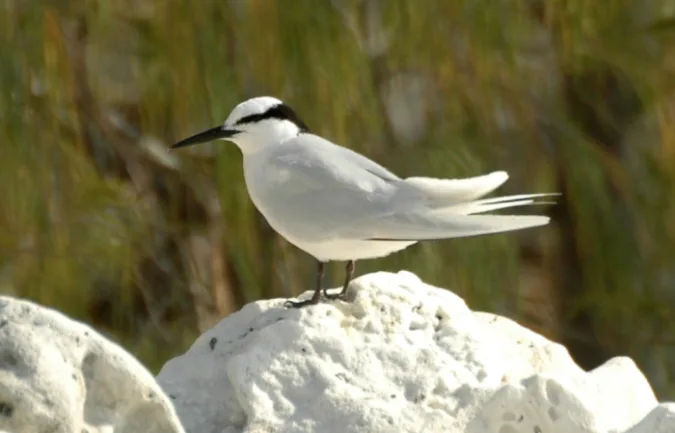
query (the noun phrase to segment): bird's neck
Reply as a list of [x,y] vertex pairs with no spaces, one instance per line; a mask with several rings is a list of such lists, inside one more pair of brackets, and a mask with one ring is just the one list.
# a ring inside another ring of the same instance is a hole
[[253,128],[247,131],[236,139],[235,142],[241,150],[243,154],[253,154],[271,146],[275,146],[298,135],[300,132],[299,128],[293,123],[288,121],[277,121],[271,122],[265,121],[258,124]]

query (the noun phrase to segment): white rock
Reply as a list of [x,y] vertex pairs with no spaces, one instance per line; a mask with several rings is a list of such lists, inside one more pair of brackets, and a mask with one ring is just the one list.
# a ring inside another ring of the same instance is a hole
[[195,433],[274,432],[409,432],[536,433],[615,432],[638,433],[675,431],[675,406],[659,405],[644,377],[629,358],[616,358],[588,373],[575,364],[565,349],[507,319],[489,314],[472,312],[456,294],[426,285],[409,272],[370,274],[356,280],[350,287],[355,299],[352,303],[335,302],[294,310],[283,309],[283,300],[260,301],[248,305],[199,337],[187,353],[166,363],[157,379],[171,397],[187,431]]
[[167,433],[184,431],[169,400],[149,372],[122,348],[106,339],[89,327],[74,321],[55,311],[23,300],[0,296],[0,431],[15,433],[96,433]]
[[656,433],[672,433],[675,429],[673,426],[675,425],[675,404],[671,403],[665,403],[658,406],[646,417],[638,424],[634,427],[630,429],[627,433],[641,433],[645,432]]

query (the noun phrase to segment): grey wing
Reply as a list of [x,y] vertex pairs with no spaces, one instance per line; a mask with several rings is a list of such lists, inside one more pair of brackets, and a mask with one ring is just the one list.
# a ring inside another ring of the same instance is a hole
[[533,215],[468,215],[428,208],[428,198],[382,167],[360,155],[348,152],[316,136],[301,135],[280,147],[277,152],[272,152],[265,166],[265,186],[258,195],[257,205],[275,229],[287,237],[308,242],[316,242],[334,238],[382,241],[411,241],[473,236],[503,232],[544,225],[549,221],[548,217]]
[[351,227],[360,225],[362,221],[389,214],[399,211],[401,201],[397,199],[400,179],[382,167],[362,156],[333,144],[314,135],[302,135],[290,142],[284,143],[277,152],[273,152],[266,162],[267,175],[279,179],[262,190],[257,204],[272,226],[284,235],[300,237],[305,241],[319,241],[337,237],[350,231]]
[[401,180],[399,177],[374,161],[350,149],[338,146],[336,146],[335,152],[340,154],[338,155],[343,158],[360,167],[376,176],[389,181]]

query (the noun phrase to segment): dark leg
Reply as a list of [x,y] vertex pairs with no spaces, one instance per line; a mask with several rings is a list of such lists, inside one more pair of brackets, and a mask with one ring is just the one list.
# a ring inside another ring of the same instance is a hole
[[326,298],[332,300],[337,299],[341,299],[345,301],[348,290],[349,285],[353,277],[354,272],[355,268],[355,261],[351,260],[347,262],[345,272],[346,270],[344,284],[342,289],[339,294],[330,295],[327,293],[325,293]]
[[312,297],[309,300],[293,302],[295,301],[287,301],[284,305],[288,308],[300,308],[305,306],[310,305],[318,304],[320,300],[321,295],[323,278],[325,273],[325,265],[322,261],[318,261],[317,272],[317,276],[315,290]]

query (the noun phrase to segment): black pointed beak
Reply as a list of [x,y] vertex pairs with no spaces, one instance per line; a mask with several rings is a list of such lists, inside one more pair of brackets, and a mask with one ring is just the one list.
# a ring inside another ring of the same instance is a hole
[[227,129],[222,126],[218,126],[196,134],[181,141],[173,145],[172,148],[178,148],[216,140],[229,138],[240,132],[240,131],[233,129]]

